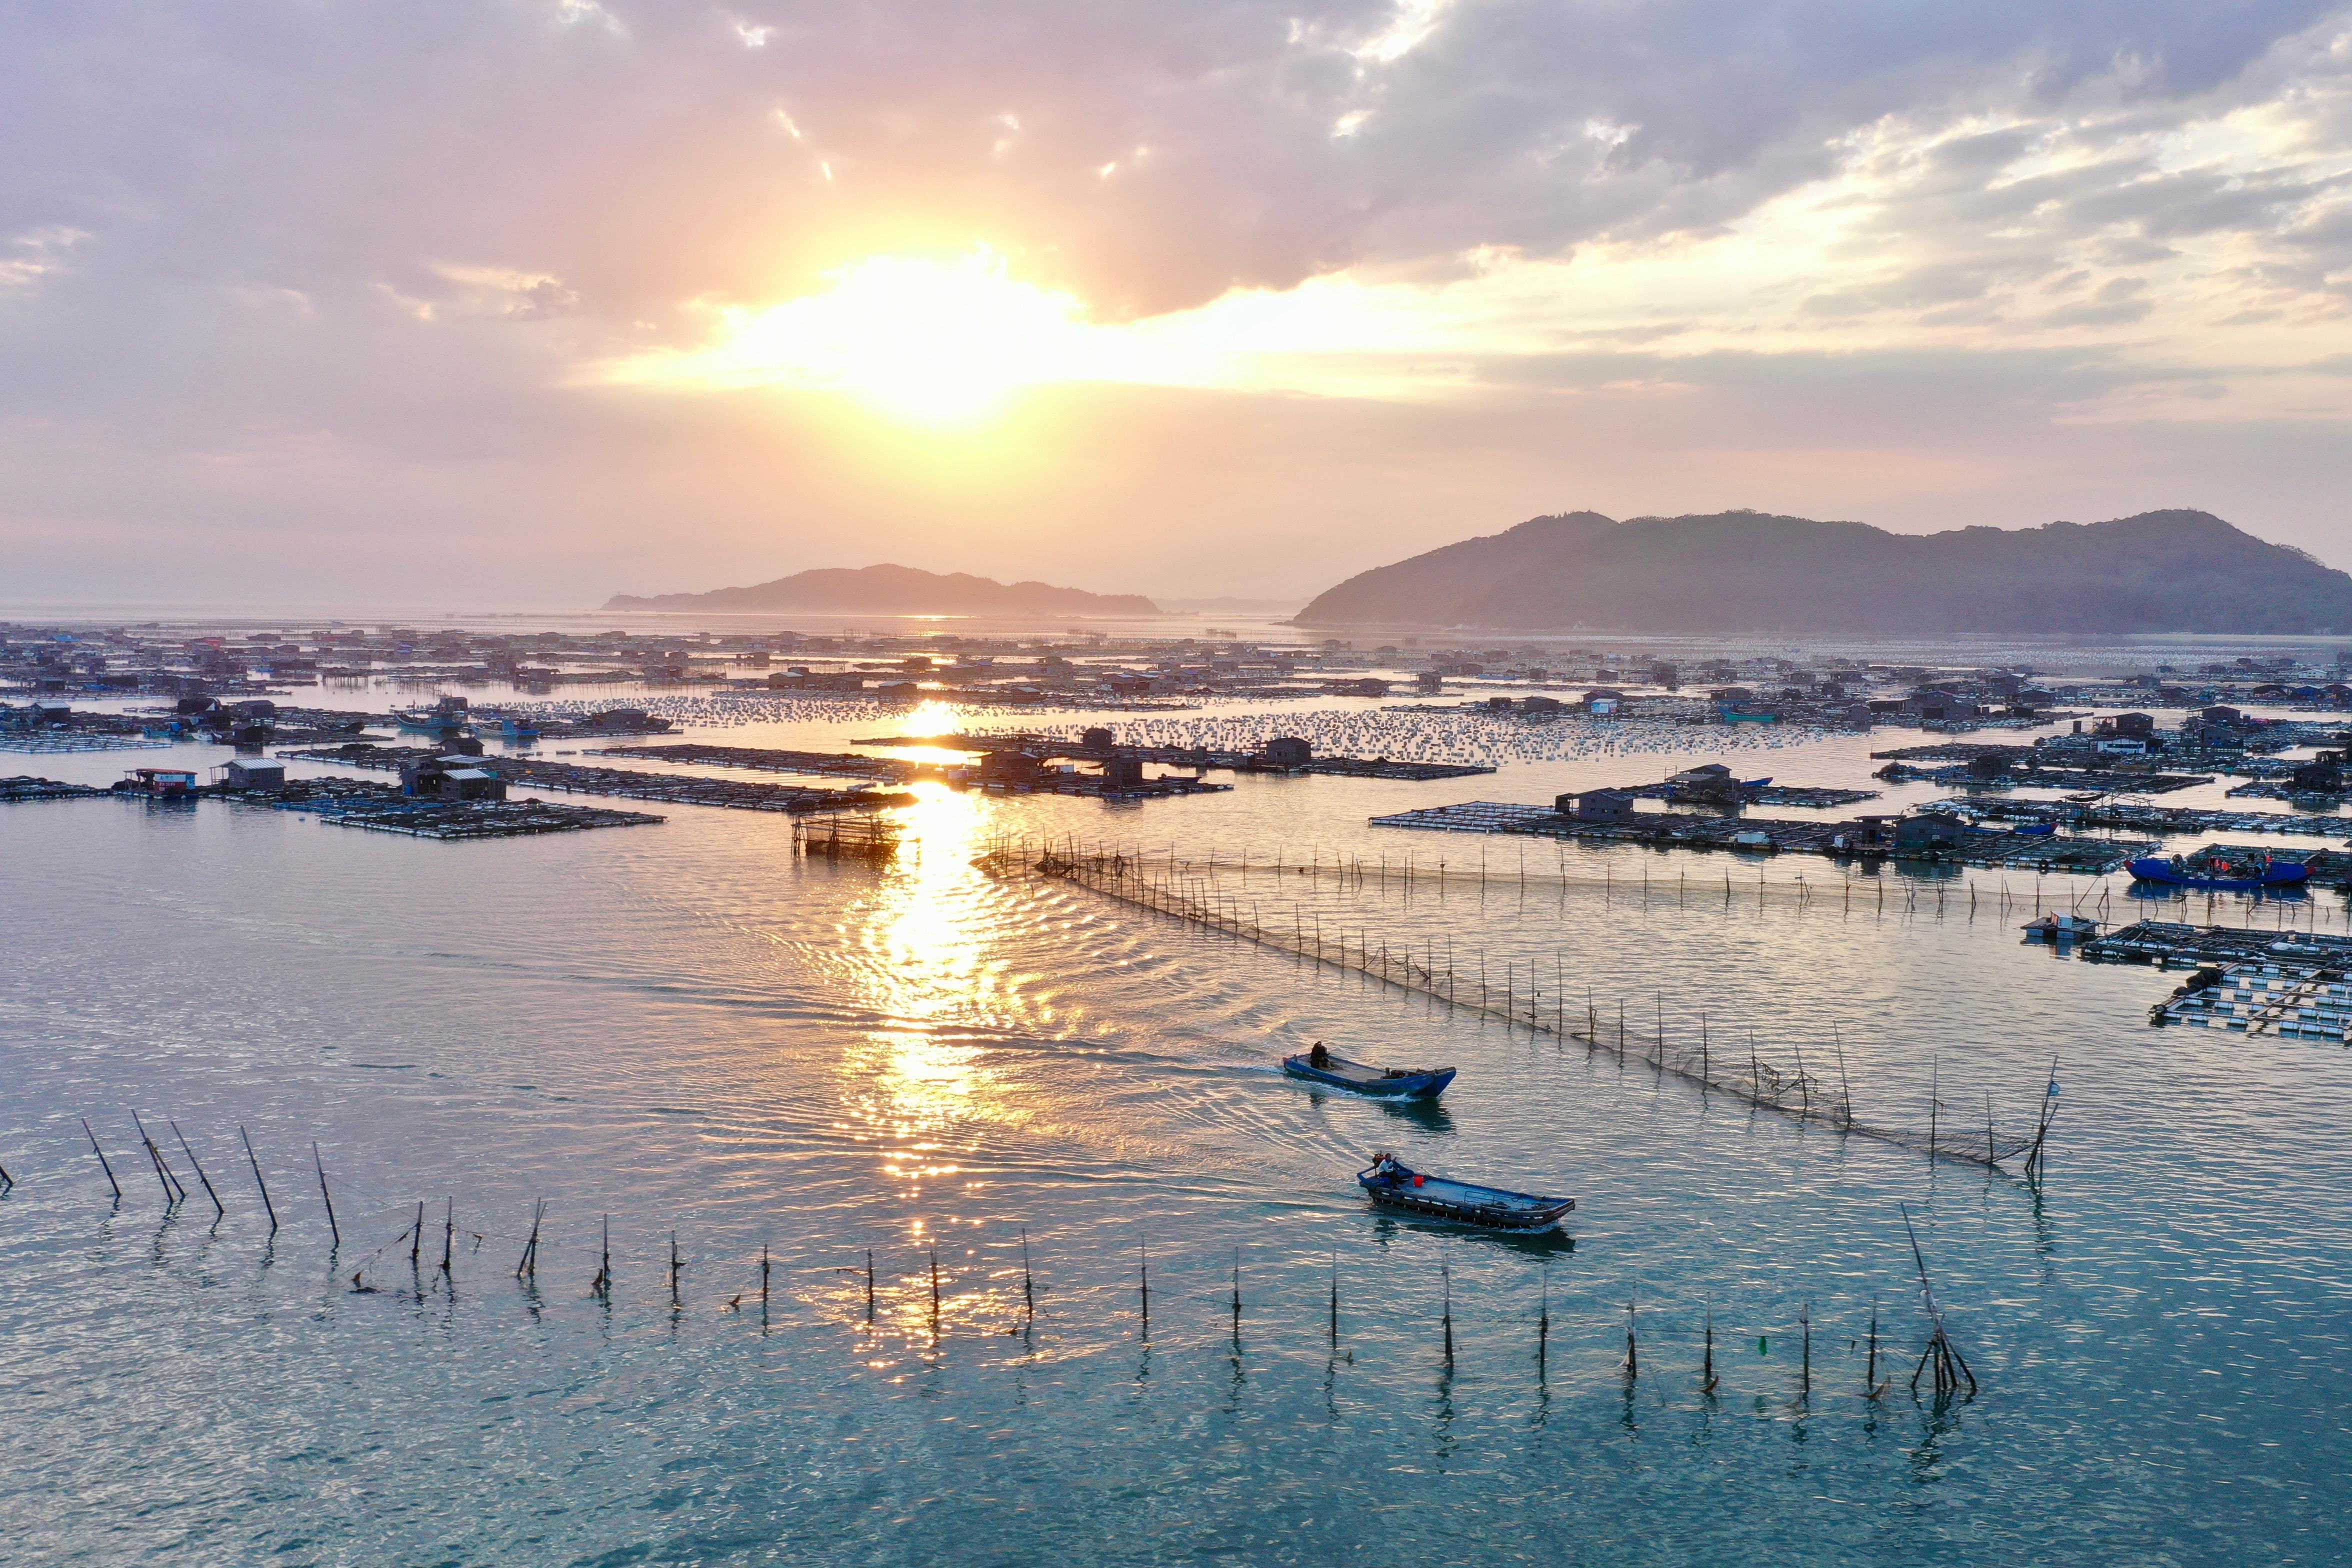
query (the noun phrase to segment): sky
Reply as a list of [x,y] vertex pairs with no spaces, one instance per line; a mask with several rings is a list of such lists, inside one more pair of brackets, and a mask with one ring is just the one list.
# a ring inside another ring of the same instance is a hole
[[2352,7],[2294,0],[1055,0],[666,3],[645,0],[37,0],[0,7],[0,602],[565,606],[884,561],[1129,593],[1305,597],[1363,568],[1549,511],[1665,515],[1748,507],[1921,531],[2198,507],[2352,569]]

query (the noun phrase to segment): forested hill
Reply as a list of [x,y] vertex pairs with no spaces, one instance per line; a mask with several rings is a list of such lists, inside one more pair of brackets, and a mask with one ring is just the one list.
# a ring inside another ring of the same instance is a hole
[[1927,535],[1895,534],[1871,525],[1742,511],[1618,521],[1591,511],[1536,518],[1499,534],[1467,540],[1357,575],[1319,595],[1296,619],[1307,626],[1378,625],[1713,633],[2179,632],[2257,634],[2352,634],[2352,577],[2294,549],[2263,542],[2202,510],[2165,510],[2090,524],[2062,522],[2019,530],[1975,527]]
[[616,595],[603,606],[608,610],[706,611],[730,613],[780,611],[831,611],[865,614],[936,615],[1153,616],[1160,612],[1151,600],[1140,595],[1104,595],[1035,582],[1003,583],[966,574],[939,574],[892,564],[879,564],[860,569],[822,569],[806,571],[757,585],[646,596]]

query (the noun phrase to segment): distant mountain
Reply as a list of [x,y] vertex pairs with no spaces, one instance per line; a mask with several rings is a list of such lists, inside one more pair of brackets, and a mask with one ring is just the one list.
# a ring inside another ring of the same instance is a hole
[[2352,578],[2298,550],[2261,541],[2201,510],[2163,510],[2086,525],[2062,521],[2014,531],[1979,526],[1919,537],[1860,524],[1742,511],[1620,521],[1589,511],[1533,519],[1497,535],[1471,539],[1359,574],[1319,595],[1295,618],[1302,626],[1391,625],[1710,633],[1926,633],[2012,632],[2318,634],[2352,632]]
[[1007,584],[964,574],[940,574],[893,564],[879,564],[859,569],[822,569],[807,571],[757,585],[647,596],[616,595],[603,606],[608,610],[712,611],[717,612],[821,611],[905,615],[1150,616],[1160,613],[1150,599],[1136,595],[1102,595],[1035,582]]

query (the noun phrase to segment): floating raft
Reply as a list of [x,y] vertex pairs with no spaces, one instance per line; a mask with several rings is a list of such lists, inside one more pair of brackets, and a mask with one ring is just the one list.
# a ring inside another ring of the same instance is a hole
[[2231,832],[2335,837],[2352,836],[2352,817],[2234,811],[2106,803],[2088,804],[1999,798],[1958,798],[1933,805],[1968,810],[1980,816],[2002,820],[2055,824],[2154,834],[2169,837],[2196,833]]
[[[731,809],[793,813],[877,810],[912,803],[912,795],[769,784],[586,766],[507,756],[471,758],[472,763],[516,786]],[[404,762],[442,754],[435,748],[401,748],[356,742],[338,747],[278,752],[283,757],[394,771]]]
[[[1805,786],[1741,784],[1735,785],[1742,804],[1780,807],[1827,808],[1860,803],[1880,797],[1877,791]],[[1704,796],[1690,793],[1687,787],[1669,781],[1622,787],[1622,793],[1639,798],[1706,804]]]
[[2109,770],[2031,765],[1991,780],[1973,774],[1966,764],[1925,767],[1897,760],[1874,775],[1893,782],[1924,782],[1943,784],[1988,784],[2105,794],[2165,794],[2213,784],[2213,775],[2127,773]]
[[0,751],[31,754],[47,754],[167,748],[172,742],[148,739],[138,733],[86,732],[30,731],[0,731]]
[[2201,985],[2194,979],[2152,1010],[2150,1023],[2239,1031],[2250,1036],[2266,1035],[2340,1044],[2352,1043],[2352,981],[2346,963],[2293,963],[2273,961],[2231,964],[2218,979]]
[[2077,954],[2086,961],[2149,963],[2163,967],[2195,964],[2314,961],[2340,963],[2352,963],[2352,938],[2305,931],[2283,932],[2274,929],[2212,926],[2200,927],[2183,922],[2142,921],[2080,944]]
[[318,800],[278,803],[278,808],[315,814],[331,825],[436,840],[473,840],[657,824],[666,820],[656,815],[535,801],[423,802],[404,799],[378,803]]
[[1218,771],[1267,772],[1422,782],[1491,774],[1496,767],[1477,764],[1425,763],[1339,756],[1317,757],[1293,767],[1271,764],[1256,752],[1194,747],[1115,744],[1106,747],[1089,746],[1065,737],[1034,732],[880,737],[852,740],[851,744],[883,747],[930,746],[973,752],[1016,750],[1042,759],[1101,762],[1118,756],[1167,766]]
[[[1832,840],[1866,832],[1860,823],[1811,819],[1777,819],[1675,813],[1646,814],[1627,821],[1585,821],[1540,806],[1496,802],[1469,802],[1372,818],[1371,826],[1450,832],[1512,835],[1704,848],[1803,853],[1848,858],[1860,852],[1836,847]],[[2114,870],[2156,846],[2068,837],[1987,833],[1964,839],[1948,861],[1974,867],[2097,874]],[[1742,837],[1762,835],[1765,843],[1742,842]]]
[[944,770],[936,764],[861,755],[683,742],[676,743],[584,749],[583,754],[693,764],[716,765],[811,776],[847,776],[900,784],[941,775]]
[[107,789],[77,784],[27,775],[0,779],[0,804],[50,800],[110,797],[112,792]]

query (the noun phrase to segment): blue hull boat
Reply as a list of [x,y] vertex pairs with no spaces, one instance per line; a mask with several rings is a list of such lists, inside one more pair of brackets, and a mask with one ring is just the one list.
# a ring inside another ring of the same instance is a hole
[[1451,1067],[1418,1069],[1378,1068],[1327,1055],[1326,1065],[1318,1068],[1307,1053],[1283,1058],[1283,1069],[1290,1076],[1326,1086],[1381,1099],[1421,1100],[1435,1100],[1456,1076],[1456,1069]]
[[2205,875],[2185,862],[2179,864],[2159,858],[2151,857],[2132,860],[2127,868],[2136,879],[2164,885],[2211,890],[2250,891],[2300,885],[2309,879],[2306,866],[2294,861],[2273,861],[2250,868],[2253,875],[2227,874]]
[[1456,1181],[1412,1171],[1390,1154],[1381,1153],[1356,1179],[1375,1205],[1423,1216],[1494,1230],[1529,1232],[1552,1227],[1576,1206],[1573,1199],[1532,1194]]

